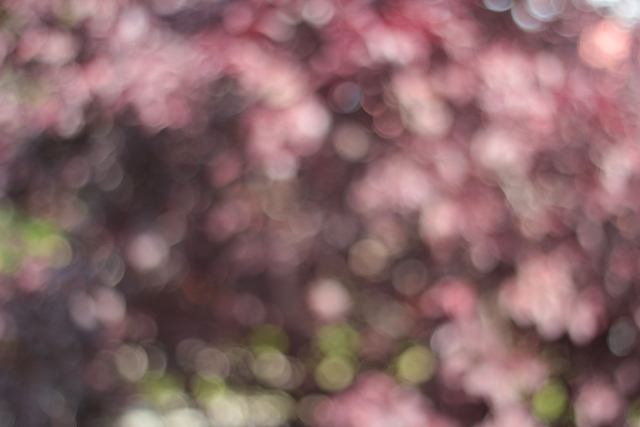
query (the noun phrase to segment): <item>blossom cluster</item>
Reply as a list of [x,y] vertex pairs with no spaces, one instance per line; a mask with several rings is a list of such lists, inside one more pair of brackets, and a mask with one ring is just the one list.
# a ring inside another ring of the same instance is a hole
[[305,425],[324,427],[574,425],[581,427],[640,425],[640,364],[636,361],[640,307],[636,287],[640,168],[637,9],[630,1],[430,0],[6,0],[0,7],[0,268],[0,365],[0,426],[227,427]]

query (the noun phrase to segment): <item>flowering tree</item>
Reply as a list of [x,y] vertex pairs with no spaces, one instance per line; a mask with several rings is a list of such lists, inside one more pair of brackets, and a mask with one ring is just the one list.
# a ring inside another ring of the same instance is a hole
[[633,0],[598,2],[547,0],[424,1],[310,0],[5,0],[1,6],[0,53],[1,210],[0,273],[0,426],[228,427],[302,425],[326,427],[616,425],[640,424],[640,367],[636,345],[640,313],[636,289],[640,154],[637,143],[640,96],[635,24],[640,10]]

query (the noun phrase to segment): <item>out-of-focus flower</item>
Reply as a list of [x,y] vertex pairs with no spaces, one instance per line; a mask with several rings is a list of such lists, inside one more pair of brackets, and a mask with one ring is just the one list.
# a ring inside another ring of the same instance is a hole
[[613,422],[620,414],[624,403],[617,391],[607,382],[601,379],[594,379],[589,381],[581,387],[578,395],[575,401],[575,412],[576,422],[579,427],[591,427],[604,425],[608,425]]
[[429,83],[428,77],[415,70],[410,70],[394,77],[395,92],[398,98],[404,122],[410,130],[419,135],[434,138],[439,138],[445,136],[452,125],[453,117],[446,104],[435,95]]
[[546,378],[547,370],[541,362],[534,357],[514,354],[510,356],[505,360],[492,360],[488,358],[483,364],[476,366],[465,376],[464,385],[465,389],[468,393],[482,396],[488,399],[496,412],[507,410],[513,406],[517,407],[522,401],[522,394],[531,392],[539,387]]
[[442,279],[423,294],[421,304],[426,315],[435,315],[434,309],[440,310],[444,314],[454,319],[459,318],[463,319],[473,317],[477,314],[478,296],[475,289],[470,284],[463,280],[448,277]]
[[542,424],[536,421],[532,414],[525,408],[520,406],[514,406],[498,412],[489,419],[480,424],[479,427],[506,427],[516,425],[526,427],[540,427]]
[[393,426],[406,427],[416,427],[426,425],[431,425],[441,427],[451,427],[455,424],[431,408],[427,400],[418,393],[415,389],[397,384],[388,376],[381,374],[363,375],[352,389],[334,398],[330,404],[325,407],[326,413],[322,415],[321,426],[352,427],[367,425],[377,427],[389,427]]
[[582,59],[590,65],[597,68],[604,68],[615,69],[624,61],[629,57],[631,50],[631,39],[629,31],[613,19],[605,19],[596,25],[583,30],[580,40],[579,52]]
[[600,301],[588,298],[586,293],[583,297],[579,297],[571,276],[571,265],[565,255],[558,252],[547,255],[535,255],[530,257],[522,264],[517,277],[503,288],[501,296],[504,306],[514,320],[522,326],[535,325],[541,336],[550,341],[559,338],[564,332],[568,332],[573,340],[579,343],[586,343],[595,336],[599,330],[601,312]]
[[235,2],[196,0],[5,0],[0,13],[0,365],[15,369],[0,378],[0,426],[113,424],[120,427],[161,426],[271,427],[301,422],[328,427],[456,425],[500,426],[575,423],[582,427],[627,423],[637,425],[637,404],[625,411],[625,399],[638,392],[640,369],[635,360],[640,312],[634,285],[640,272],[637,266],[640,152],[636,146],[640,96],[635,55],[640,8],[631,0],[338,1],[320,0]]
[[396,210],[401,213],[415,211],[427,203],[433,195],[432,180],[425,170],[411,160],[401,155],[397,155],[372,164],[366,177],[352,187],[354,208],[363,213],[369,213],[389,209]]

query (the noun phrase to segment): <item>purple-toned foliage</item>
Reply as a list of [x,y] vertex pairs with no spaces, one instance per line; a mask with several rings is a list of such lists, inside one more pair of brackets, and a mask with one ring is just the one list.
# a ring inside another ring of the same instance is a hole
[[640,70],[637,29],[640,7],[635,0],[246,0],[5,0],[0,6],[0,400],[0,427],[275,427],[279,426],[364,427],[640,426],[638,251],[640,195]]

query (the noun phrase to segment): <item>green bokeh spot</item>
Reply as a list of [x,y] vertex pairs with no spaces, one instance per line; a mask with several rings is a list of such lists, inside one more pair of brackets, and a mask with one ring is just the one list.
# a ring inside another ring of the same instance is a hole
[[148,378],[142,383],[141,388],[142,393],[154,403],[160,406],[164,404],[174,396],[183,392],[184,390],[183,384],[175,376],[168,374],[166,374],[157,378]]
[[4,247],[0,247],[0,272],[8,274],[11,274],[15,272],[19,266],[20,262],[20,257],[16,250],[13,250],[13,248]]
[[315,373],[315,380],[317,385],[322,389],[329,392],[335,392],[347,388],[352,382],[355,376],[355,368],[351,360],[338,356],[337,357],[329,356],[321,361],[316,368]]
[[25,261],[31,258],[47,261],[50,266],[54,266],[53,260],[57,257],[64,256],[70,249],[68,242],[55,224],[45,221],[16,215],[12,207],[10,205],[0,207],[0,273],[7,275],[13,275]]
[[627,422],[630,427],[640,427],[640,399],[638,399],[630,406],[627,412]]
[[12,226],[14,221],[13,210],[13,209],[5,207],[1,209],[0,210],[0,229],[4,229],[4,228]]
[[552,381],[542,389],[535,394],[532,401],[534,413],[538,419],[548,422],[552,422],[558,420],[564,413],[567,407],[568,397],[566,389],[563,384],[558,381]]
[[38,257],[48,257],[55,253],[56,247],[56,240],[57,234],[54,228],[47,223],[39,222],[32,223],[29,223],[24,226],[23,233],[24,242],[26,246],[27,254]]
[[222,378],[213,376],[206,379],[199,375],[192,377],[190,384],[192,392],[196,397],[199,402],[203,405],[210,401],[211,398],[219,394],[224,393],[227,389],[225,381]]
[[419,384],[428,381],[433,375],[435,369],[436,361],[435,357],[431,351],[426,347],[419,345],[414,345],[403,352],[396,361],[396,369],[397,375],[401,381],[407,382],[413,384]]
[[358,351],[360,343],[360,338],[358,332],[353,328],[347,324],[340,323],[326,326],[319,330],[316,339],[316,345],[325,355],[344,354],[353,355]]
[[250,341],[254,353],[259,353],[267,349],[275,349],[283,353],[287,353],[289,346],[289,341],[288,336],[282,328],[269,324],[264,324],[255,328],[251,334]]

